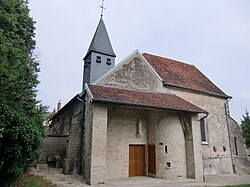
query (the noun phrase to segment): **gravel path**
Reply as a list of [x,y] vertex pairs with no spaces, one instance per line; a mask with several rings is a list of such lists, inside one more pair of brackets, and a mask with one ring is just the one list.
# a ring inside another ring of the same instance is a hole
[[[206,176],[206,183],[197,182],[193,179],[189,179],[181,178],[177,180],[168,180],[152,178],[143,176],[144,177],[134,177],[126,179],[114,180],[107,181],[107,183],[105,184],[92,185],[91,187],[129,187],[133,186],[138,187],[170,187],[183,186],[187,187],[192,186],[221,186],[241,184],[250,184],[250,175],[219,175],[215,176]],[[41,176],[47,180],[51,181],[51,182],[59,187],[89,187],[91,186],[86,184],[80,175],[64,175],[61,169],[49,168],[48,170],[31,168],[30,173],[36,175]]]
[[36,175],[41,176],[47,180],[51,181],[51,182],[59,187],[90,187],[90,185],[87,185],[84,181],[81,176],[77,175],[65,175],[62,173],[62,169],[50,168],[48,170],[42,169],[37,169],[31,168],[30,173]]

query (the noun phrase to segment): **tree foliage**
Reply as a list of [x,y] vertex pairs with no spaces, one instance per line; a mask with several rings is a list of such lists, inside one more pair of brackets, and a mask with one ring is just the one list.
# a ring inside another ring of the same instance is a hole
[[245,117],[243,114],[243,120],[240,122],[242,122],[241,126],[243,134],[243,136],[246,142],[246,145],[249,149],[250,145],[250,117],[248,111],[246,111]]
[[35,28],[33,19],[29,15],[28,2],[23,0],[0,0],[0,186],[11,186],[13,183],[34,159],[38,158],[43,138],[43,128],[42,124],[44,111],[44,107],[40,105],[36,98],[36,89],[39,82],[37,73],[39,72],[38,63],[34,57],[33,52],[35,48],[34,32]]

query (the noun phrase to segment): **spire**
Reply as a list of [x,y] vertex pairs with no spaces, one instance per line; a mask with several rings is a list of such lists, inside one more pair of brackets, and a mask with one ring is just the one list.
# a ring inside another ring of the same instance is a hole
[[113,50],[107,31],[105,25],[103,21],[103,16],[101,16],[100,20],[88,50],[83,60],[84,60],[83,81],[82,88],[84,91],[85,87],[85,83],[94,83],[94,82],[108,71],[114,67],[115,63],[115,58],[116,56]]
[[108,34],[103,20],[101,15],[101,17],[100,20],[93,38],[91,42],[90,46],[84,59],[87,57],[90,52],[95,52],[111,56],[115,57],[116,56],[113,50]]

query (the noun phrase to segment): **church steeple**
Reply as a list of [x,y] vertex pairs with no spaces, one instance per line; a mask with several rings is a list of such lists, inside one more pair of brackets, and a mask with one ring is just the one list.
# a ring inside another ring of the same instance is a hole
[[91,52],[96,52],[101,53],[112,56],[116,56],[113,50],[108,34],[102,17],[101,18],[98,25],[95,33],[89,48],[85,57],[84,56],[84,60],[88,55]]
[[100,20],[88,50],[86,55],[83,60],[84,60],[84,64],[83,83],[83,90],[84,88],[85,83],[92,83],[102,76],[105,73],[113,67],[115,63],[115,58],[116,56],[113,50],[104,22],[102,16],[101,16]]

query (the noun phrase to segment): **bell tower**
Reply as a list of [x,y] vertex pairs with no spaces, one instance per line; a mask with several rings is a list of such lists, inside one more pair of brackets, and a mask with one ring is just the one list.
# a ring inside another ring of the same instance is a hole
[[84,90],[85,84],[86,83],[92,83],[94,82],[112,68],[115,64],[115,58],[116,56],[113,50],[103,19],[103,18],[102,14],[94,35],[87,53],[83,59],[84,60],[83,81],[82,89]]

